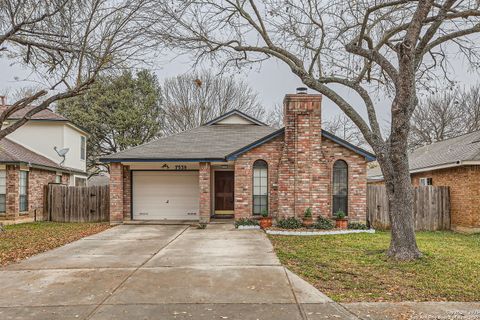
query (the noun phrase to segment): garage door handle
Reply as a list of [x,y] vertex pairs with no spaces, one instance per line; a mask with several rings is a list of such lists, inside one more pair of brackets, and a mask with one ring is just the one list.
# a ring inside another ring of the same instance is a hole
[[168,204],[169,202],[169,200],[166,200],[168,201],[164,202]]

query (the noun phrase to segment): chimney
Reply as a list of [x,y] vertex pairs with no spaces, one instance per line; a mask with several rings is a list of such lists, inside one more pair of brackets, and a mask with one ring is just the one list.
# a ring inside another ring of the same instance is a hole
[[6,96],[2,96],[4,95],[0,96],[0,105],[3,107],[7,106],[6,105]]
[[316,216],[322,209],[318,207],[318,193],[327,191],[322,189],[318,182],[322,180],[321,173],[322,160],[321,109],[322,96],[318,94],[307,94],[306,88],[298,88],[296,94],[287,94],[284,99],[284,124],[285,128],[284,147],[279,169],[279,217],[286,217],[295,216],[301,218],[305,209],[311,208]]

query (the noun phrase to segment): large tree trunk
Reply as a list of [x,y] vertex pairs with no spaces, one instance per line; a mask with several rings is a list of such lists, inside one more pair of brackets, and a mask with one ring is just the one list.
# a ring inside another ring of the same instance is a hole
[[406,172],[394,172],[393,177],[393,181],[389,181],[385,180],[387,194],[389,205],[389,210],[391,226],[391,240],[389,249],[387,255],[392,258],[398,260],[413,260],[421,257],[421,253],[418,248],[416,243],[415,228],[415,224],[413,210],[413,189],[408,171]]

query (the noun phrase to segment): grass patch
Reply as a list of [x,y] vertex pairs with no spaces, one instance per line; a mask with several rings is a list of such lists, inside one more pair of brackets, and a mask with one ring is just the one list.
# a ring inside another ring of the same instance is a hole
[[466,235],[449,232],[417,232],[417,243],[425,256],[418,261],[400,263],[386,259],[385,252],[389,245],[390,232],[378,232],[374,234],[356,234],[302,237],[298,236],[269,236],[282,263],[336,301],[343,302],[370,301],[480,301],[480,234]]
[[67,223],[45,222],[36,222],[5,226],[3,227],[5,231],[0,233],[0,266],[4,266],[10,263],[24,259],[35,254],[49,250],[107,229],[110,227],[108,223]]

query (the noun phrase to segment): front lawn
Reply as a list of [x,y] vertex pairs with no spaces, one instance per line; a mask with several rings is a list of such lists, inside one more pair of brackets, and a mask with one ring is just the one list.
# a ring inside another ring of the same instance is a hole
[[67,223],[45,222],[37,222],[35,223],[28,223],[6,226],[3,227],[5,231],[0,233],[0,266],[6,265],[12,262],[18,261],[38,253],[43,252],[58,247],[86,236],[94,234],[109,228],[109,223]]
[[397,263],[386,258],[385,252],[389,244],[390,236],[389,232],[378,232],[374,234],[360,234],[317,236],[269,236],[282,263],[336,301],[342,302],[373,301],[480,301],[480,234],[472,235],[465,235],[448,232],[417,232],[417,242],[425,257],[415,262]]

